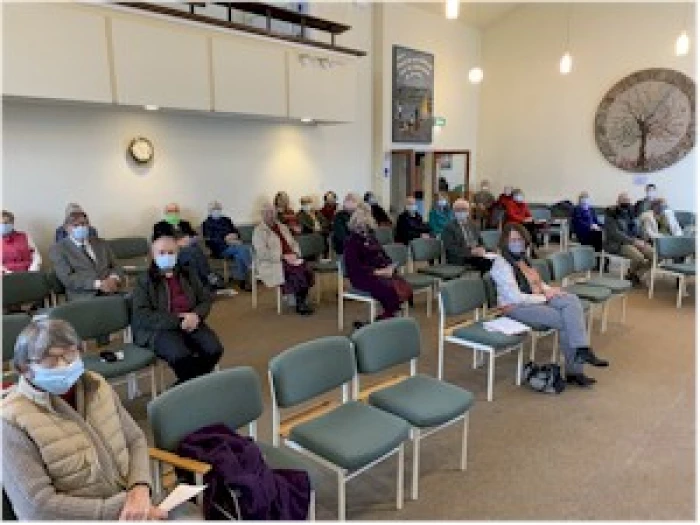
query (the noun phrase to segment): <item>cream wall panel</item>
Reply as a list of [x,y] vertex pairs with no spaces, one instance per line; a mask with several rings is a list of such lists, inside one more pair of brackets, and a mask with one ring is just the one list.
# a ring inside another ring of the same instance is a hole
[[243,42],[239,39],[213,37],[212,42],[212,54],[214,90],[214,111],[287,117],[286,69],[285,50],[280,46],[267,46],[263,44],[254,44]]
[[112,22],[112,29],[117,96],[117,101],[122,104],[135,105],[154,104],[164,107],[184,109],[211,110],[209,55],[206,35],[179,27],[173,24],[159,24],[144,22],[135,22],[115,18]]
[[46,3],[32,4],[6,3],[3,7],[3,94],[19,96],[100,102],[112,102],[108,60],[105,17],[98,14],[90,13],[73,6]]

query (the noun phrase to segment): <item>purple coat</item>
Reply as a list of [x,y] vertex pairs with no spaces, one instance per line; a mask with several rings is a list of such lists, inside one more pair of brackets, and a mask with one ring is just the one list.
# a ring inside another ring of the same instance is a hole
[[239,435],[221,423],[204,427],[186,436],[181,442],[177,451],[180,455],[208,463],[213,466],[212,470],[203,477],[207,487],[204,493],[204,511],[206,519],[226,519],[212,504],[213,500],[219,503],[231,498],[227,493],[227,487],[232,487],[240,493],[239,500],[242,518],[252,520],[307,520],[310,497],[310,482],[307,472],[296,470],[270,469],[265,463],[263,456],[253,439]]

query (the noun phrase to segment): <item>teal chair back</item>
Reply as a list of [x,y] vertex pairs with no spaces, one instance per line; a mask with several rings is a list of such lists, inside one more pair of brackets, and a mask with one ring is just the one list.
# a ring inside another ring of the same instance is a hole
[[688,226],[692,226],[696,224],[696,216],[694,212],[686,211],[675,211],[674,213],[678,223],[681,228],[685,228]]
[[441,283],[440,288],[440,299],[444,314],[449,316],[465,314],[483,306],[486,301],[486,294],[483,280],[479,278],[468,277],[465,277]]
[[312,233],[310,234],[306,234],[296,237],[297,242],[298,242],[302,258],[311,258],[316,259],[324,253],[325,249],[325,242],[323,236],[318,233]]
[[489,308],[495,308],[497,305],[497,288],[495,283],[491,277],[487,273],[482,277],[486,298],[486,303]]
[[355,346],[355,351],[357,362],[357,372],[362,373],[375,373],[400,364],[407,363],[420,356],[421,336],[419,327],[414,318],[394,318],[370,324],[352,333],[351,339]]
[[64,285],[58,278],[54,270],[45,274],[45,275],[50,291],[57,295],[65,295],[66,290]]
[[242,225],[238,225],[237,228],[239,231],[239,236],[241,241],[245,244],[252,244],[253,233],[255,226],[254,224],[244,224]]
[[695,236],[663,236],[655,239],[655,250],[659,259],[677,258],[689,256],[695,253]]
[[542,259],[531,259],[530,262],[531,267],[536,270],[539,274],[543,282],[548,283],[552,281],[552,276],[550,268],[546,260]]
[[355,358],[353,346],[348,337],[336,336],[328,336],[294,346],[274,357],[269,364],[277,405],[282,408],[291,407],[339,387],[350,381],[355,375]]
[[413,261],[420,262],[435,260],[440,260],[442,255],[442,246],[440,240],[431,238],[428,239],[424,238],[417,238],[410,241],[409,246]]
[[224,424],[234,430],[254,422],[260,417],[263,411],[263,403],[260,380],[253,368],[245,366],[215,372],[193,379],[169,389],[148,404],[147,410],[149,423],[153,432],[155,447],[170,451],[175,450],[180,442],[186,435],[203,427],[214,424]]
[[3,345],[3,362],[9,361],[13,359],[15,346],[18,335],[28,326],[31,321],[30,315],[23,313],[13,314],[3,315],[3,329],[2,333]]
[[534,220],[541,220],[550,221],[552,217],[551,212],[549,208],[539,207],[531,208],[531,213]]
[[391,243],[383,246],[385,253],[391,258],[392,262],[400,268],[405,266],[408,261],[408,249],[405,245],[398,243]]
[[579,246],[573,246],[568,250],[571,253],[573,265],[573,271],[574,273],[593,271],[596,263],[595,256],[595,251],[593,247],[584,245]]
[[2,286],[3,308],[18,305],[43,301],[49,296],[51,291],[44,272],[15,272],[2,276]]
[[150,250],[148,240],[144,237],[125,237],[106,240],[106,241],[116,259],[133,259],[139,257],[144,258],[148,256]]
[[130,322],[129,309],[126,297],[119,295],[98,297],[65,303],[55,307],[49,313],[49,318],[64,320],[72,325],[81,339],[87,340],[111,334],[127,328]]
[[394,243],[394,235],[393,228],[389,226],[379,226],[375,231],[375,236],[379,243],[383,245]]
[[480,234],[482,240],[485,248],[490,251],[494,251],[498,248],[498,244],[501,234],[500,230],[494,229],[489,229],[485,230],[482,230]]
[[560,281],[572,273],[573,273],[573,259],[570,253],[566,252],[557,252],[546,257],[548,262],[552,276],[554,281]]

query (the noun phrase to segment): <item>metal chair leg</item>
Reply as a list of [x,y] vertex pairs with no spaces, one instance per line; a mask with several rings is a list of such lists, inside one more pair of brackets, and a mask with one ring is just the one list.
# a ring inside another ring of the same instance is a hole
[[467,467],[468,438],[469,420],[469,411],[464,416],[463,434],[462,445],[461,460],[460,467],[462,471],[466,471]]
[[493,386],[495,375],[495,349],[492,349],[489,353],[489,359],[487,391],[487,399],[489,402],[493,400]]
[[401,510],[403,507],[404,494],[403,496],[404,488],[404,445],[403,443],[399,445],[398,456],[397,487],[397,497],[396,506],[397,510]]
[[413,445],[413,456],[412,481],[411,500],[417,500],[418,496],[418,481],[420,465],[420,430],[416,428],[411,430],[411,434]]

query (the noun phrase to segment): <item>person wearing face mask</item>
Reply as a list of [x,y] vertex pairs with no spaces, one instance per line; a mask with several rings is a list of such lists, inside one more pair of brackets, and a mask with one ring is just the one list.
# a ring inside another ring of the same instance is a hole
[[453,203],[454,219],[445,226],[441,239],[445,249],[447,264],[473,267],[483,274],[491,268],[493,254],[488,253],[484,247],[479,228],[470,218],[470,205],[468,201],[460,198]]
[[423,218],[417,210],[416,199],[411,196],[406,197],[405,211],[398,215],[395,236],[396,242],[408,245],[413,239],[420,238],[430,238],[430,228],[423,220]]
[[675,218],[673,211],[669,209],[665,199],[661,198],[653,201],[650,209],[642,213],[639,217],[641,233],[643,239],[649,242],[661,236],[676,236],[683,235],[683,231]]
[[475,216],[481,228],[484,228],[488,217],[489,211],[496,201],[494,196],[490,190],[490,185],[487,180],[483,180],[480,187],[480,191],[474,194],[473,199],[475,210]]
[[233,279],[242,291],[251,291],[250,276],[250,270],[252,262],[252,255],[249,247],[244,245],[240,238],[240,233],[230,218],[223,214],[221,202],[213,201],[208,205],[208,216],[201,226],[203,236],[206,246],[210,249],[212,257],[219,259],[229,258],[234,262],[232,269]]
[[[523,225],[528,231],[536,246],[541,246],[542,244],[539,231],[542,225],[534,220],[531,212],[525,200],[522,190],[515,188],[512,192],[512,199],[506,202],[504,223],[515,223]],[[536,256],[533,251],[534,258]]]
[[386,212],[379,203],[377,198],[373,192],[366,192],[363,200],[371,206],[372,215],[375,221],[378,226],[393,226],[393,222]]
[[326,223],[330,227],[333,223],[338,206],[337,203],[337,196],[334,191],[329,191],[323,196],[324,204],[319,213],[325,218]]
[[646,185],[645,190],[645,197],[637,201],[634,206],[634,213],[635,217],[639,217],[643,213],[651,209],[652,202],[657,199],[657,189],[655,184],[651,183]]
[[66,289],[66,296],[69,301],[93,297],[99,295],[108,295],[120,292],[123,281],[123,271],[116,263],[112,252],[107,243],[102,239],[89,237],[89,220],[83,211],[73,212],[66,218],[64,225],[70,236],[51,246],[49,253],[49,257],[52,263],[57,277]]
[[189,222],[182,219],[179,205],[174,202],[165,205],[163,219],[154,225],[152,237],[155,238],[163,236],[174,236],[177,234],[181,234],[190,238],[190,241],[193,245],[197,239],[197,233]]
[[571,217],[571,228],[579,242],[583,245],[592,246],[596,252],[601,252],[603,242],[602,227],[595,212],[591,207],[590,197],[588,193],[584,191],[579,196],[578,205],[574,207]]
[[[56,228],[55,235],[55,242],[57,243],[65,238],[69,236],[68,232],[65,228],[63,223]],[[64,220],[69,215],[74,212],[84,212],[83,208],[79,204],[75,203],[69,203],[66,207],[64,216]],[[98,232],[93,226],[89,226],[89,237],[92,238],[98,237]]]
[[151,500],[151,481],[147,439],[143,432],[122,405],[117,394],[105,379],[96,373],[85,371],[79,349],[81,343],[74,329],[65,321],[47,319],[30,323],[17,337],[12,364],[19,375],[19,384],[2,400],[3,472],[3,488],[19,521],[70,521],[125,520],[138,521],[168,519],[167,513],[154,506]]
[[175,238],[168,236],[163,236],[153,240],[151,248],[152,261],[148,271],[139,277],[132,296],[132,326],[134,341],[137,345],[152,348],[157,356],[167,362],[175,374],[179,383],[211,372],[219,361],[223,353],[223,348],[216,334],[205,322],[210,312],[213,300],[212,294],[202,283],[190,267],[180,264],[178,258],[179,247]]
[[309,196],[305,196],[300,199],[300,209],[297,213],[297,220],[300,225],[302,230],[302,234],[321,233],[322,229],[321,221],[324,218],[318,214],[316,210],[313,209],[313,199]]
[[650,269],[653,258],[653,247],[641,239],[641,231],[628,194],[624,191],[618,197],[616,206],[607,209],[604,225],[604,248],[606,252],[623,256],[631,261],[626,279],[631,281],[636,285],[640,284],[645,273]]
[[14,226],[15,220],[14,214],[6,210],[2,210],[2,239],[3,243],[2,254],[2,270],[3,274],[16,272],[39,271],[42,260],[37,247],[28,233],[15,230]]
[[526,254],[530,239],[528,231],[520,224],[509,223],[504,226],[499,243],[501,254],[495,258],[489,274],[496,286],[498,307],[505,315],[529,326],[538,325],[558,329],[560,336],[560,345],[566,360],[566,381],[585,388],[593,384],[597,381],[585,375],[583,369],[585,364],[601,367],[608,367],[608,362],[597,357],[591,349],[585,324],[583,308],[578,297],[543,282],[537,270],[532,267]]
[[344,199],[342,209],[336,213],[333,223],[332,232],[332,241],[333,249],[337,255],[342,255],[344,250],[344,244],[349,232],[348,224],[351,216],[357,208],[359,201],[359,197],[353,193],[348,193]]
[[445,225],[454,219],[454,215],[453,211],[450,207],[448,199],[446,194],[440,193],[437,197],[435,206],[433,206],[429,214],[429,220],[428,222],[430,230],[433,236],[440,237],[444,229]]

